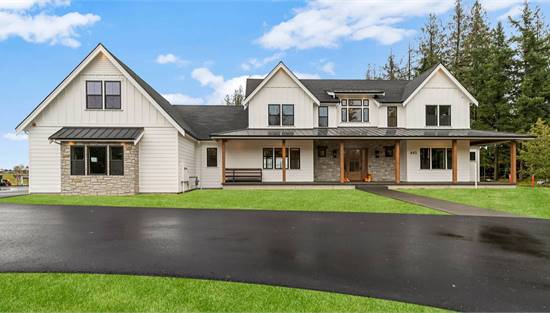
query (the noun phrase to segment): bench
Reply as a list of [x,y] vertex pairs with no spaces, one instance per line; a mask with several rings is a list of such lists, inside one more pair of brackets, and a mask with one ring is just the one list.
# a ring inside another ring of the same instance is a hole
[[225,168],[225,182],[262,182],[262,169],[256,168]]

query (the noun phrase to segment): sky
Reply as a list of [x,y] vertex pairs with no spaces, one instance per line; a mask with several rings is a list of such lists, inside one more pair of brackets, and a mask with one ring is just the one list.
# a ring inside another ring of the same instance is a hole
[[[15,128],[100,41],[171,102],[177,104],[222,104],[224,95],[243,85],[246,77],[264,77],[281,59],[301,78],[338,78],[359,79],[364,77],[368,64],[382,65],[390,52],[403,57],[409,44],[414,44],[427,14],[434,13],[447,20],[453,6],[453,0],[393,0],[335,1],[321,0],[299,1],[216,1],[138,0],[89,1],[67,0],[0,0],[0,168],[10,168],[17,164],[28,164],[28,143],[24,133],[16,134]],[[506,21],[508,15],[517,16],[523,0],[484,0],[490,22]],[[550,1],[537,1],[543,12],[550,14]]]

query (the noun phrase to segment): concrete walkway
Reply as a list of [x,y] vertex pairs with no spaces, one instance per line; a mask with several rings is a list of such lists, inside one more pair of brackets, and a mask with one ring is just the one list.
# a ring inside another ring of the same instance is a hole
[[19,196],[28,194],[28,187],[1,187],[0,190],[0,198],[4,198],[16,196]]
[[378,185],[357,185],[356,188],[363,191],[394,199],[442,211],[455,215],[474,216],[512,217],[517,217],[517,216],[509,213],[472,206],[449,201],[432,198],[388,189],[388,186]]

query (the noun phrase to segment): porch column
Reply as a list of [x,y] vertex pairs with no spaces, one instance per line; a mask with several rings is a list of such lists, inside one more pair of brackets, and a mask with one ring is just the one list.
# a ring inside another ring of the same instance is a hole
[[285,183],[286,181],[286,144],[286,140],[283,139],[282,142],[282,182]]
[[345,181],[345,168],[344,163],[345,163],[344,159],[345,149],[344,145],[344,141],[340,141],[339,145],[339,149],[340,167],[340,183],[344,183]]
[[457,144],[457,140],[455,139],[456,140],[452,140],[452,183],[455,184],[458,182],[457,174],[458,170],[458,163],[457,161],[458,157]]
[[394,163],[395,177],[395,182],[396,184],[400,184],[400,140],[396,140],[395,143],[394,153],[394,157],[395,165]]
[[227,140],[223,139],[221,141],[221,172],[222,180],[221,178],[222,184],[226,182],[226,154],[225,147],[226,141]]
[[515,185],[517,182],[517,171],[516,167],[517,163],[516,158],[516,143],[517,142],[513,141],[510,144],[510,163],[511,161],[510,168],[510,174],[509,183]]

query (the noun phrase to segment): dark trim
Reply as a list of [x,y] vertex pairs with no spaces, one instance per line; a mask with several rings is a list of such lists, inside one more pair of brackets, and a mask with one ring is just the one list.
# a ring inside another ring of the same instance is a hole
[[[86,80],[85,83],[85,97],[86,97],[85,101],[86,105],[86,109],[93,110],[103,110],[105,109],[105,105],[104,90],[103,81],[99,80]],[[100,97],[101,97],[102,104],[101,102],[101,108],[91,108],[89,107],[88,98],[89,96]],[[99,83],[100,87],[100,94],[96,95],[97,94],[88,94],[88,84],[90,83]]]

